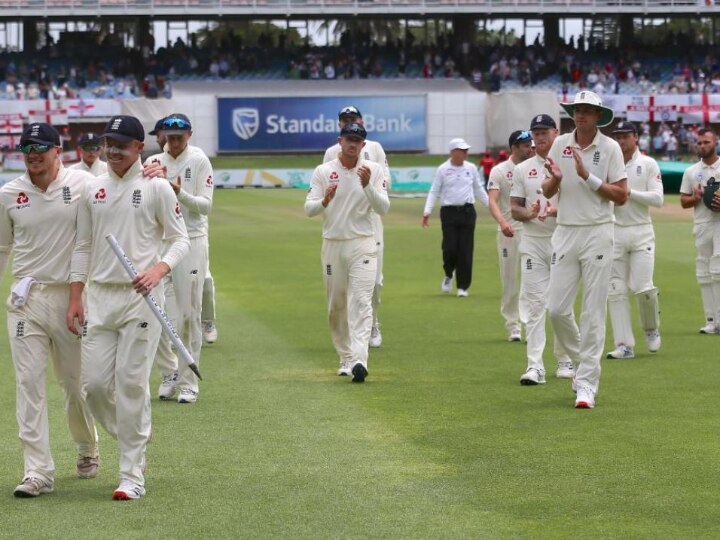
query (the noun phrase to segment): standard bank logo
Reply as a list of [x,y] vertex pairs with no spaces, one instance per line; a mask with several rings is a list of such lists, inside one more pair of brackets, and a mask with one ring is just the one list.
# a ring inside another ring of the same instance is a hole
[[232,125],[234,133],[240,138],[247,141],[257,134],[259,127],[259,111],[255,108],[238,108],[232,110]]

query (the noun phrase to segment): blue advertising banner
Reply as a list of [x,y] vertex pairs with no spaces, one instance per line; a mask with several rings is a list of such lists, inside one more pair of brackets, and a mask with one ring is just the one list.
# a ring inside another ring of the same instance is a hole
[[369,139],[380,142],[386,151],[426,150],[426,96],[401,96],[361,97],[353,96],[351,100],[346,97],[320,97],[218,98],[218,152],[292,151],[323,151],[336,142],[339,133],[337,111],[351,103],[361,111]]

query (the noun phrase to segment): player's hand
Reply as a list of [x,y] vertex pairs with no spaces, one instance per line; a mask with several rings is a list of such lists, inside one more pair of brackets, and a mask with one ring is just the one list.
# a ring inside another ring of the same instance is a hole
[[159,284],[162,279],[170,270],[166,263],[162,262],[159,262],[149,269],[138,273],[132,283],[137,293],[144,296],[148,294]]
[[550,157],[547,157],[545,161],[545,167],[549,175],[559,182],[561,181],[563,176],[561,171],[557,163],[553,161]]
[[694,196],[695,204],[703,200],[703,194],[704,193],[703,188],[701,184],[698,184],[695,189]]
[[179,176],[178,175],[175,182],[170,182],[170,184],[172,188],[176,195],[180,192],[182,188],[181,181],[181,177]]
[[339,184],[330,184],[326,190],[325,195],[321,204],[325,207],[332,201],[336,193],[337,188]]
[[716,191],[713,196],[711,207],[714,211],[720,211],[720,191]]
[[551,202],[549,200],[547,201],[545,217],[557,217],[557,208],[553,206]]
[[572,148],[573,155],[575,162],[576,172],[583,180],[587,180],[589,176],[589,172],[585,166],[581,156],[576,148]]
[[423,215],[422,218],[421,224],[423,228],[428,228],[429,226],[429,215]]
[[514,230],[512,226],[508,223],[504,221],[501,225],[501,231],[503,235],[509,238],[515,237],[514,236]]
[[537,218],[544,222],[544,215],[540,217],[540,210],[541,208],[540,201],[539,199],[532,203],[528,209],[528,219],[531,220]]
[[369,183],[371,175],[371,170],[367,165],[363,165],[358,168],[357,172],[360,179],[360,183],[364,189]]
[[150,163],[143,164],[143,176],[149,178],[165,178],[167,173],[167,168],[162,166],[158,160],[154,160]]
[[71,298],[69,302],[66,318],[67,329],[74,334],[80,336],[80,329],[85,325],[84,309],[81,299],[75,299]]

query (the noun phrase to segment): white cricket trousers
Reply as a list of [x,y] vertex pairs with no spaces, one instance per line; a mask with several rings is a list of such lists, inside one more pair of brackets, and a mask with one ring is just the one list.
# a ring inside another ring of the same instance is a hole
[[500,311],[505,321],[505,327],[508,332],[520,328],[519,300],[520,286],[520,273],[519,269],[520,257],[519,248],[523,232],[517,229],[513,238],[508,238],[498,231],[496,241],[502,290]]
[[716,322],[720,321],[720,274],[720,222],[714,221],[693,226],[693,231],[697,253],[696,262],[696,277],[701,290],[701,295],[706,319],[711,319]]
[[[162,328],[145,301],[130,285],[107,285],[91,283],[88,289],[88,303],[87,336],[83,339],[82,354],[82,380],[88,403],[95,418],[111,436],[117,439],[120,453],[120,478],[144,486],[144,468],[146,447],[151,431],[151,415],[149,379],[152,364]],[[162,283],[152,291],[156,298],[162,298]]]
[[[600,364],[605,338],[606,309],[613,252],[613,222],[590,226],[557,226],[552,239],[553,250],[547,306],[557,340],[571,358],[576,368],[575,381],[577,385],[590,387],[594,392],[598,391],[601,368]],[[582,279],[583,285],[583,295],[579,330],[573,315],[574,302]]]
[[207,264],[205,274],[205,281],[203,287],[202,314],[202,321],[215,321],[216,317],[215,302],[215,289],[213,276],[211,274],[209,260],[209,238],[208,243]]
[[372,326],[372,297],[377,271],[377,247],[374,237],[368,237],[349,240],[323,240],[321,259],[328,306],[329,323],[332,340],[341,362],[352,366],[359,362],[367,368],[369,340]]
[[[543,353],[546,345],[546,332],[545,328],[547,296],[549,284],[552,252],[551,236],[543,237],[523,235],[519,248],[521,280],[519,303],[520,320],[525,325],[526,331],[528,369],[533,368],[544,371]],[[560,345],[559,340],[554,339],[554,355],[558,360],[566,354]]]
[[25,306],[15,308],[7,298],[7,323],[10,347],[16,374],[16,414],[24,455],[24,476],[39,478],[53,484],[55,467],[51,452],[49,438],[46,373],[49,357],[52,362],[55,373],[64,393],[64,406],[71,435],[81,456],[97,457],[97,435],[90,410],[82,396],[81,376],[81,339],[67,330],[66,319],[69,297],[69,286],[65,284],[51,285],[35,284],[31,287]]
[[636,293],[647,291],[654,289],[653,278],[655,255],[655,236],[652,224],[623,227],[615,225],[614,232],[614,252],[608,297],[610,318],[613,330],[614,342],[616,346],[623,344],[631,348],[635,347],[635,341],[630,313],[629,292]]
[[383,285],[384,240],[384,229],[381,217],[373,212],[372,218],[375,240],[377,248],[377,269],[374,288],[372,297],[373,327],[380,327],[378,315],[379,308],[381,301],[381,293]]

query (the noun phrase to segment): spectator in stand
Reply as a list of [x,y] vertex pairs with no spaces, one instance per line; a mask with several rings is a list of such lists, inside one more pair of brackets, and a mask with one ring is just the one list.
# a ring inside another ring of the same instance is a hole
[[653,147],[653,151],[656,156],[664,156],[665,147],[663,138],[662,134],[659,130],[652,139]]
[[489,177],[491,169],[496,163],[494,159],[490,150],[486,150],[483,157],[479,162],[479,164],[482,169],[485,185],[487,188],[487,181]]
[[667,147],[667,156],[670,161],[676,161],[677,159],[678,140],[675,134],[670,130],[668,139],[666,149]]

